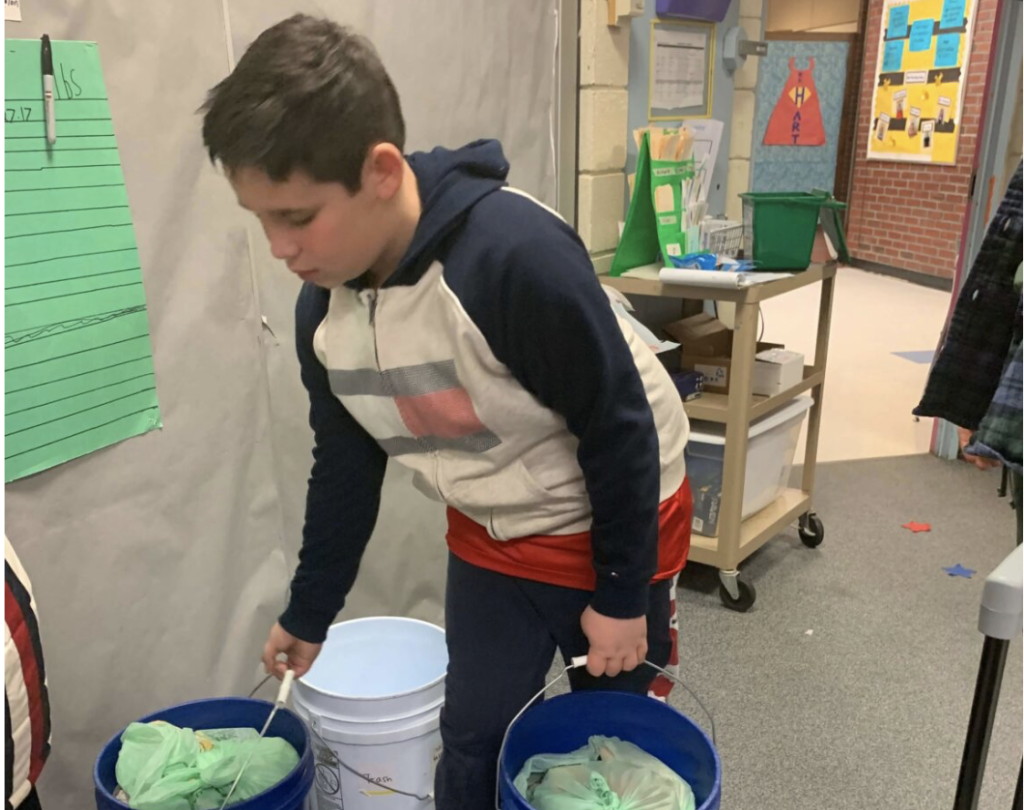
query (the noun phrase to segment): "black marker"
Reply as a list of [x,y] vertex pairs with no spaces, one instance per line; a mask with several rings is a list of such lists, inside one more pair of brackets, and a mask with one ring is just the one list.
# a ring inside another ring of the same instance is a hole
[[54,75],[51,44],[49,36],[45,34],[42,37],[42,66],[44,97],[44,108],[47,142],[52,145],[56,140],[56,129],[54,99]]

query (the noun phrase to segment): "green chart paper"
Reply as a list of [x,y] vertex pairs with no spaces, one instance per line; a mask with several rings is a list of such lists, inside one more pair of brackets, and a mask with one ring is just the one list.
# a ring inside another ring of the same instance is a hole
[[53,41],[57,143],[51,147],[46,141],[41,72],[41,45],[39,40],[5,40],[5,481],[13,481],[161,426],[140,261],[96,43]]

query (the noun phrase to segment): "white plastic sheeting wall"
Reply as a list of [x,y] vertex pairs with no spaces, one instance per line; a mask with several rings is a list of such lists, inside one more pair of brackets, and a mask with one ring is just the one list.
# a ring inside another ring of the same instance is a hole
[[[128,0],[32,0],[22,3],[24,23],[6,23],[6,37],[98,41],[141,254],[164,428],[6,487],[6,530],[35,584],[53,712],[54,747],[39,789],[47,810],[82,810],[93,805],[91,766],[104,741],[132,719],[175,702],[211,696],[248,693],[262,675],[258,660],[266,632],[282,606],[299,543],[311,437],[294,353],[292,308],[298,284],[269,255],[260,232],[236,206],[229,188],[203,155],[196,110],[209,88],[228,72],[229,44],[238,57],[261,30],[297,10],[323,14],[360,29],[376,43],[401,93],[412,149],[459,145],[478,137],[500,137],[513,166],[512,182],[554,205],[557,0],[481,4],[464,0],[281,2],[247,0],[166,2]],[[441,622],[445,557],[443,509],[418,495],[400,469],[389,471],[379,524],[344,616],[397,613]]]

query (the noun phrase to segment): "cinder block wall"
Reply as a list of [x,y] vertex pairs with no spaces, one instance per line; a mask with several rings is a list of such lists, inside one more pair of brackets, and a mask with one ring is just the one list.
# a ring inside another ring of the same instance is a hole
[[[729,167],[727,185],[726,214],[729,219],[742,220],[742,202],[737,194],[750,190],[752,143],[759,59],[752,57],[746,59],[743,65],[734,75],[734,93],[731,120],[726,123],[730,127],[729,154]],[[740,24],[750,40],[761,40],[763,33],[763,0],[733,0],[740,3]]]
[[[628,136],[628,94],[630,39],[630,18],[621,18],[618,26],[608,26],[607,0],[581,0],[580,27],[579,151],[578,162],[578,230],[591,255],[598,273],[608,272],[618,239],[618,223],[624,216],[626,148]],[[741,219],[741,209],[738,193],[749,189],[750,166],[758,65],[758,58],[749,58],[735,75],[732,111],[726,115],[719,114],[729,128],[729,163],[726,210],[730,218]],[[740,6],[739,22],[751,40],[763,37],[764,0],[732,0]],[[715,67],[720,79],[726,79],[717,53]]]
[[578,159],[578,231],[591,254],[597,271],[603,273],[609,271],[618,239],[618,222],[623,218],[627,127],[627,94],[629,51],[629,19],[625,17],[617,27],[608,25],[607,0],[582,0],[580,20],[579,154]]

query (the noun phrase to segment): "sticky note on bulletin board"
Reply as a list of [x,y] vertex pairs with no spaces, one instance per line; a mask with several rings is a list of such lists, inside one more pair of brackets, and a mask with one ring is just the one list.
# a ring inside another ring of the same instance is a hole
[[935,23],[934,19],[928,18],[914,22],[910,30],[909,41],[909,51],[914,53],[918,52],[927,51],[931,46]]
[[894,6],[889,10],[887,36],[890,39],[902,38],[907,36],[909,16],[909,6]]

